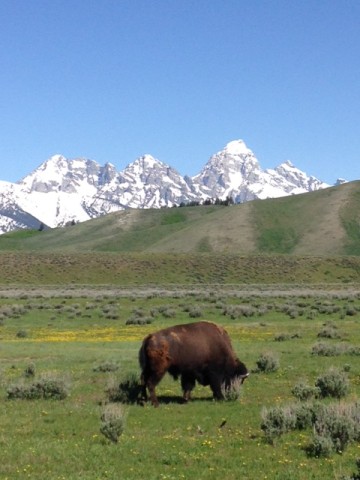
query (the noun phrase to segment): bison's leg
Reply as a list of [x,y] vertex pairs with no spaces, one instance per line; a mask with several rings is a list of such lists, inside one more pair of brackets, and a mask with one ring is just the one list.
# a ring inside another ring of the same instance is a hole
[[213,395],[214,399],[218,400],[222,400],[224,397],[222,391],[222,380],[220,376],[216,375],[212,375],[211,377],[212,377],[210,381],[210,387],[213,393]]
[[141,398],[143,401],[147,401],[147,391],[146,386],[145,375],[143,371],[140,378],[141,382]]
[[146,388],[148,389],[151,403],[156,407],[158,407],[159,403],[157,398],[155,389],[158,384],[163,377],[165,373],[165,372],[153,372],[147,375],[145,372],[142,376],[143,388],[143,394],[145,391],[145,400],[147,397],[146,392]]
[[221,390],[221,385],[211,385],[211,388],[213,393],[214,399],[219,400],[223,400],[224,398],[223,394]]
[[152,382],[148,383],[148,387],[150,396],[151,403],[152,403],[154,407],[158,407],[159,406],[159,402],[157,398],[155,390],[155,386]]
[[183,398],[185,402],[189,401],[191,397],[191,392],[195,386],[195,379],[193,375],[189,374],[184,374],[183,372],[181,379],[181,384],[183,392]]

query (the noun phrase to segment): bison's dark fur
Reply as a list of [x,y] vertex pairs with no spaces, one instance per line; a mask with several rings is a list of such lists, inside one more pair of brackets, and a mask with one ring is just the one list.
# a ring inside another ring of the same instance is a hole
[[139,360],[142,371],[141,378],[143,398],[147,399],[147,388],[149,392],[151,401],[154,406],[158,406],[158,400],[155,391],[156,386],[167,372],[177,379],[180,375],[184,401],[188,401],[196,381],[203,385],[209,385],[215,399],[223,399],[222,386],[229,387],[232,381],[236,379],[244,380],[248,375],[247,367],[235,356],[229,336],[223,328],[212,323],[203,321],[199,322],[175,326],[164,329],[149,335],[143,341],[139,354]]

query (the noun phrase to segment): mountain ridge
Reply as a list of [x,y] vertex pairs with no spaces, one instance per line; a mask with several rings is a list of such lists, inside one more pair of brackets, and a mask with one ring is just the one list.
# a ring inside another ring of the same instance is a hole
[[211,157],[198,174],[192,177],[181,175],[176,169],[148,154],[139,157],[121,171],[117,171],[114,165],[107,163],[102,166],[95,161],[83,158],[68,159],[59,154],[54,155],[29,174],[16,183],[0,182],[0,233],[5,233],[16,229],[31,228],[36,224],[51,228],[84,221],[124,209],[131,208],[140,209],[170,207],[193,202],[201,203],[209,199],[231,197],[235,203],[242,203],[256,199],[274,198],[313,191],[329,187],[329,185],[299,170],[289,161],[283,163],[274,169],[263,170],[253,152],[248,148],[243,140],[233,140]]

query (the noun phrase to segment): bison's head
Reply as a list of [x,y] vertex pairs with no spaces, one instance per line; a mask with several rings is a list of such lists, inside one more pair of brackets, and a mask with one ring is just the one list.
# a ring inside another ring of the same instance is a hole
[[245,379],[249,376],[249,373],[244,363],[242,362],[238,359],[236,359],[236,362],[234,376],[240,379],[241,379],[241,383],[243,383]]

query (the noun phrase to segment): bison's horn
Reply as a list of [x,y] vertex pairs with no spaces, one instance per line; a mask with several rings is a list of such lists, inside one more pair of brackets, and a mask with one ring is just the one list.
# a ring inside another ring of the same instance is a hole
[[249,373],[245,373],[247,374],[241,375],[238,377],[243,381],[247,378],[248,378],[250,374]]

